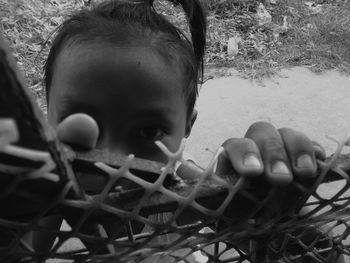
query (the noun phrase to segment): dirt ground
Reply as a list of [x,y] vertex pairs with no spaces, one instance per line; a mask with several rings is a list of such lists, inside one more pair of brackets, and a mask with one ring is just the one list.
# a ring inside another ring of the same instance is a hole
[[265,80],[263,84],[241,78],[236,75],[209,80],[202,86],[197,104],[198,118],[193,128],[192,133],[187,142],[187,151],[195,157],[200,165],[204,166],[208,163],[216,149],[227,139],[231,137],[243,137],[249,126],[256,121],[268,121],[278,128],[287,127],[302,131],[310,138],[318,142],[325,147],[327,154],[333,154],[336,144],[325,137],[331,135],[341,139],[350,132],[350,76],[345,76],[335,72],[329,72],[318,75],[304,68],[296,68],[282,71],[280,75],[271,80]]

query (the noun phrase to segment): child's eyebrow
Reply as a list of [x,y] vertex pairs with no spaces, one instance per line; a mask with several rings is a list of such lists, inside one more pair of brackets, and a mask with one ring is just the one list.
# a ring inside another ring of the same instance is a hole
[[148,119],[166,121],[170,123],[176,116],[176,112],[171,108],[166,106],[165,107],[161,107],[147,108],[141,111],[138,111],[131,116],[131,117],[141,119]]
[[95,107],[91,104],[86,102],[86,101],[79,98],[75,96],[71,96],[70,94],[68,95],[62,96],[59,101],[59,103],[65,107],[69,107],[73,105],[75,106],[76,105],[80,107]]

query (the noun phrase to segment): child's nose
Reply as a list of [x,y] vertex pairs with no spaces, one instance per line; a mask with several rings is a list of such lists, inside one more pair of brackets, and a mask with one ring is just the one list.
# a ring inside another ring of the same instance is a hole
[[103,134],[100,135],[96,143],[95,148],[99,150],[102,150],[107,151],[111,153],[123,155],[127,155],[129,153],[125,137],[121,134],[120,130],[117,131],[107,126],[105,126]]
[[76,113],[78,114],[73,114],[64,119],[57,127],[57,133],[58,139],[62,142],[71,146],[76,149],[85,150],[89,150],[95,148],[96,146],[99,135],[99,128],[95,120],[90,116],[86,114],[82,113]]
[[112,153],[120,155],[127,155],[130,153],[124,145],[120,143],[115,142],[114,138],[109,140],[109,139],[105,137],[100,139],[97,143],[96,148],[100,150],[104,150],[109,152]]

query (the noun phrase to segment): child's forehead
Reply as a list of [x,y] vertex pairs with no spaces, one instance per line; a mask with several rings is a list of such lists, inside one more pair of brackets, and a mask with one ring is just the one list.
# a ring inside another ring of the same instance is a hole
[[164,57],[151,47],[146,45],[144,46],[119,46],[113,43],[103,42],[91,41],[89,42],[76,42],[71,44],[67,44],[59,53],[54,66],[53,79],[57,78],[57,73],[64,71],[70,71],[68,75],[77,74],[86,74],[96,76],[100,75],[103,76],[113,75],[117,72],[132,73],[136,74],[140,71],[146,72],[150,75],[164,74],[173,76],[176,75],[178,81],[182,81],[184,77],[181,67],[177,61],[172,60],[168,57]]
[[[88,90],[104,88],[110,90],[110,93],[117,96],[122,96],[126,92],[130,92],[125,89],[120,87],[124,85],[136,90],[135,86],[140,85],[148,86],[157,85],[172,87],[182,94],[183,92],[184,82],[178,65],[170,63],[147,47],[121,47],[108,43],[77,43],[66,46],[66,48],[62,50],[57,59],[53,76],[52,86],[55,90],[54,93],[71,97],[79,96],[83,92],[90,92]],[[84,90],[76,87],[86,87]],[[70,88],[61,88],[64,86]],[[139,93],[144,90],[140,89]]]
[[178,70],[179,66],[176,60],[176,58],[170,59],[169,56],[163,56],[158,52],[150,44],[140,45],[141,44],[133,45],[119,45],[115,43],[104,40],[99,41],[97,38],[96,40],[89,40],[71,41],[65,44],[60,51],[56,63],[67,63],[67,60],[71,62],[75,61],[87,63],[93,60],[97,61],[100,60],[111,61],[111,59],[122,59],[126,62],[137,62],[138,65],[143,62],[145,63],[150,62],[154,65],[168,66]]

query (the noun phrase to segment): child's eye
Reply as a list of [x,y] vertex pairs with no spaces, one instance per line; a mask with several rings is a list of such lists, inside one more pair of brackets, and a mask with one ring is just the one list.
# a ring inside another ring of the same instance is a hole
[[147,126],[149,127],[144,127],[139,130],[139,136],[143,138],[143,139],[152,140],[159,140],[163,138],[165,134],[163,130],[156,126]]

